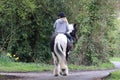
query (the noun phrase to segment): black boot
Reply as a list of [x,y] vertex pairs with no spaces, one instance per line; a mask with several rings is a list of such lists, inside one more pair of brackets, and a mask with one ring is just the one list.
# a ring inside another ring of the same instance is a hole
[[73,41],[72,43],[69,39],[68,44],[68,48],[71,52],[73,49]]

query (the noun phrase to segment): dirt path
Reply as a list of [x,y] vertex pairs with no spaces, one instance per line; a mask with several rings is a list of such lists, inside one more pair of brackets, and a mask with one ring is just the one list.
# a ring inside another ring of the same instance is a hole
[[[105,77],[110,74],[110,72],[120,69],[120,62],[111,62],[115,65],[116,69],[111,70],[107,70],[95,71],[75,71],[71,72],[71,70],[68,76],[64,76],[54,77],[52,73],[53,72],[35,72],[21,73],[8,73],[0,72],[1,75],[8,75],[8,77],[9,79],[5,78],[5,79],[4,78],[0,78],[0,80],[95,80],[100,80],[101,77]],[[9,77],[10,75],[12,77],[10,78]]]

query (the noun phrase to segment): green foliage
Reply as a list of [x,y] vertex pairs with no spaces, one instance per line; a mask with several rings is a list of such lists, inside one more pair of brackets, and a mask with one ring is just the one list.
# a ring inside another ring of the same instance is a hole
[[[117,56],[119,52],[119,33],[119,25],[117,22],[115,25],[114,20],[116,19],[114,15],[116,15],[115,12],[116,7],[114,6],[120,3],[115,3],[118,1],[106,0],[93,0],[81,1],[83,0],[79,1],[76,3],[80,3],[76,6],[80,6],[77,13],[78,13],[76,20],[79,24],[78,31],[79,29],[78,35],[80,36],[76,45],[75,49],[71,55],[71,62],[76,63],[74,64],[79,64],[92,65],[90,64],[96,65],[102,62],[104,62],[108,61],[108,57],[111,56],[115,55],[117,52]],[[111,35],[111,40],[110,38]]]
[[70,62],[77,64],[92,65],[96,65],[102,62],[104,62],[108,61],[108,56],[114,56],[114,54],[118,55],[120,53],[119,48],[120,50],[119,44],[120,38],[119,34],[120,30],[118,23],[119,23],[118,19],[116,22],[115,17],[115,6],[116,2],[120,2],[119,1],[111,0],[72,0],[74,1],[68,0],[0,0],[0,35],[0,51],[6,51],[12,53],[12,56],[15,55],[19,57],[19,61],[28,62],[44,62],[48,63],[51,62],[51,55],[49,47],[50,37],[52,35],[53,31],[53,24],[59,12],[66,12],[69,23],[77,23],[78,35],[79,38],[76,44],[75,43],[75,48],[73,52],[70,56]]
[[69,14],[68,6],[67,8],[63,1],[59,0],[58,1],[54,0],[53,1],[49,0],[44,1],[44,0],[22,0],[16,1],[18,0],[0,0],[1,7],[0,8],[0,33],[3,35],[0,35],[0,49],[2,50],[6,50],[14,55],[14,54],[18,56],[19,56],[19,61],[32,62],[34,61],[39,62],[48,62],[51,57],[50,51],[49,48],[50,36],[52,35],[53,29],[53,24],[59,12],[63,11]]
[[13,59],[8,56],[7,55],[5,52],[1,52],[0,55],[1,53],[0,58],[0,67],[1,65],[5,66],[14,61],[13,60]]
[[119,43],[120,39],[120,34],[119,36],[120,32],[119,34],[120,30],[120,23],[119,25],[120,21],[119,19],[115,19],[117,20],[114,20],[114,29],[112,29],[112,30],[108,32],[108,36],[107,36],[109,43],[108,42],[109,46],[109,50],[110,56],[115,56],[119,57],[120,55],[119,56],[120,50],[119,52],[120,46],[119,48],[120,43],[119,45],[120,41]]

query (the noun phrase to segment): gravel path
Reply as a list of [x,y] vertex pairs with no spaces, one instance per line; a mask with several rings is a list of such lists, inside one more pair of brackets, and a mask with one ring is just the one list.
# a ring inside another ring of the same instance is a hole
[[[68,76],[64,76],[54,77],[52,73],[53,72],[33,72],[19,73],[10,73],[0,72],[1,75],[6,75],[9,77],[5,78],[3,77],[2,79],[0,76],[0,80],[102,80],[100,78],[108,76],[111,72],[116,70],[120,69],[120,62],[111,62],[115,65],[115,69],[111,70],[107,70],[93,71],[75,71],[71,72],[71,70]],[[10,79],[7,79],[8,78]]]

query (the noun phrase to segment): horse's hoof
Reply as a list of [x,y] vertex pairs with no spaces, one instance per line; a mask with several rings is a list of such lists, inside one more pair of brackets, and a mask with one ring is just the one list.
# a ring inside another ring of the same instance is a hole
[[62,74],[62,76],[67,76],[67,74]]
[[66,75],[68,74],[60,72],[60,75],[64,76],[68,76]]
[[56,77],[60,75],[56,74],[54,76]]
[[60,75],[62,75],[62,72],[60,72]]

